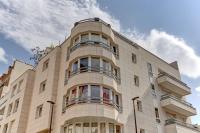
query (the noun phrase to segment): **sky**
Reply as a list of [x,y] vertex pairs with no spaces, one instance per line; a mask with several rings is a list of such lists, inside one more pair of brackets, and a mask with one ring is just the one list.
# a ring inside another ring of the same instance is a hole
[[200,35],[200,0],[169,0],[165,1],[159,0],[83,0],[6,0],[0,0],[0,74],[7,70],[8,66],[12,64],[13,60],[18,59],[31,63],[30,59],[31,55],[30,49],[38,46],[42,48],[51,45],[57,45],[65,39],[69,34],[74,22],[84,19],[94,17],[98,17],[111,24],[112,28],[121,33],[151,52],[169,62],[178,61],[182,79],[186,83],[192,88],[192,95],[187,97],[188,101],[196,107],[199,115],[192,117],[192,122],[195,124],[200,124],[200,106],[199,102],[200,98]]

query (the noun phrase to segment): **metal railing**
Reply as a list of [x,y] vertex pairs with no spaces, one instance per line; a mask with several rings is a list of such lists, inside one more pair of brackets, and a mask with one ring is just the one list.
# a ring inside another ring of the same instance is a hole
[[165,121],[165,125],[176,124],[189,128],[195,130],[200,131],[200,127],[199,129],[197,126],[187,123],[180,121],[172,118],[170,119],[169,119]]
[[99,22],[105,25],[110,27],[111,25],[107,23],[99,18],[95,17],[96,18],[91,18],[82,20],[75,23],[74,26],[75,27],[79,24],[87,22]]
[[120,79],[119,74],[118,72],[117,75],[113,73],[114,72],[101,67],[94,67],[88,66],[86,67],[82,67],[70,72],[69,73],[69,78],[77,74],[87,72],[96,72],[102,74],[103,74],[112,78],[115,80],[116,80],[117,83],[120,83]]
[[115,51],[117,52],[113,51],[112,47],[107,44],[100,41],[88,40],[86,41],[82,41],[78,43],[77,43],[73,46],[70,48],[70,53],[71,53],[77,49],[81,47],[88,46],[96,46],[101,47],[113,53],[116,58],[118,59],[119,57],[119,55],[117,51]]
[[180,80],[172,76],[165,72],[161,72],[158,76],[158,78],[161,77],[166,76],[174,80],[182,85],[186,87],[190,90],[190,88],[186,85],[188,84],[186,84]]
[[94,103],[99,104],[112,106],[113,107],[120,112],[122,112],[122,107],[118,104],[114,102],[116,101],[100,97],[77,97],[79,98],[74,98],[70,100],[66,103],[65,102],[64,110],[65,110],[69,107],[73,105],[79,104],[90,103]]
[[187,106],[191,108],[195,109],[192,105],[192,104],[184,100],[178,98],[174,96],[167,94],[166,95],[162,95],[161,97],[161,101],[167,99],[172,99]]

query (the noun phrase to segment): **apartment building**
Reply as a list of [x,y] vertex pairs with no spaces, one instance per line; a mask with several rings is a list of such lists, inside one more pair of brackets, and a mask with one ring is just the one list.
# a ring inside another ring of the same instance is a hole
[[[196,110],[191,104],[186,101],[186,96],[191,94],[191,90],[186,84],[182,82],[177,62],[168,63],[143,48],[112,29],[110,25],[98,18],[92,18],[75,23],[70,35],[62,44],[45,52],[38,63],[34,68],[27,68],[13,79],[6,87],[1,88],[2,95],[7,90],[7,96],[3,96],[0,100],[0,112],[3,116],[0,122],[0,132],[5,133],[48,133],[51,121],[52,119],[52,133],[135,133],[135,117],[136,119],[138,133],[200,133],[198,126],[192,125],[190,117],[196,114]],[[18,94],[13,94],[14,87],[23,79],[24,89]],[[15,104],[20,97],[18,108],[19,114],[14,114],[12,110],[16,110],[11,103]],[[47,101],[54,101],[54,106],[50,105]],[[134,114],[134,106],[135,108],[136,118]],[[8,100],[3,103],[3,99]],[[8,74],[12,75],[13,71]],[[0,79],[3,83],[5,80]],[[22,71],[21,67],[18,71]]]

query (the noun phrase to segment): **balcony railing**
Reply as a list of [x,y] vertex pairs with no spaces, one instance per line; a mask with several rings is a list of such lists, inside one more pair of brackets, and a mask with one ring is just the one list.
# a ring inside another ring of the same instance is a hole
[[200,130],[197,126],[183,122],[172,118],[170,119],[169,119],[165,121],[165,125],[177,124],[194,130],[200,131]]
[[158,76],[158,78],[164,76],[166,76],[170,78],[171,79],[172,79],[177,82],[184,86],[186,86],[189,90],[190,88],[186,85],[188,84],[186,84],[180,80],[172,76],[165,72],[161,72]]
[[117,75],[113,73],[114,72],[101,67],[93,67],[87,66],[89,67],[82,67],[70,72],[69,73],[69,78],[77,74],[87,72],[96,72],[102,74],[103,74],[112,78],[115,80],[116,80],[117,83],[121,83],[120,82],[119,72]]
[[67,102],[65,105],[64,109],[63,111],[67,110],[65,109],[73,105],[78,104],[91,103],[95,103],[99,104],[106,105],[113,107],[120,112],[122,112],[122,107],[113,100],[103,98],[99,97],[80,97],[78,98],[74,98],[68,101]]
[[187,106],[191,108],[195,109],[192,105],[192,104],[184,100],[178,98],[174,96],[166,94],[167,95],[162,95],[161,97],[161,101],[167,99],[172,99]]
[[101,47],[113,53],[116,58],[118,59],[119,57],[119,55],[117,51],[115,51],[117,52],[113,51],[112,47],[107,44],[100,41],[88,40],[86,41],[82,41],[78,43],[77,43],[73,46],[70,48],[70,53],[71,53],[77,49],[81,47],[88,46],[96,46]]
[[91,18],[82,20],[75,23],[74,26],[74,27],[78,25],[79,24],[87,22],[100,22],[105,25],[110,27],[111,25],[107,23],[99,18],[95,17],[96,18]]

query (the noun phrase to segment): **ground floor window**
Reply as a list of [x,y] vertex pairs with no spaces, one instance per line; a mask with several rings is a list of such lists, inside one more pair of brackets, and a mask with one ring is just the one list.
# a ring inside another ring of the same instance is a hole
[[65,126],[64,127],[63,129],[64,133],[122,133],[122,129],[121,127],[123,126],[116,124],[112,123],[100,122],[78,122],[80,123],[69,124]]

